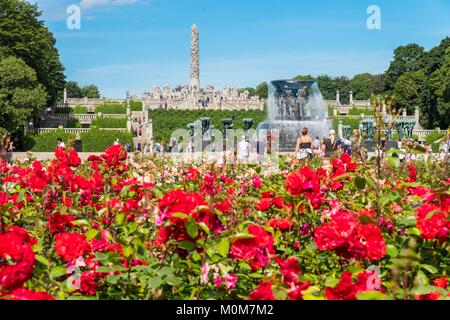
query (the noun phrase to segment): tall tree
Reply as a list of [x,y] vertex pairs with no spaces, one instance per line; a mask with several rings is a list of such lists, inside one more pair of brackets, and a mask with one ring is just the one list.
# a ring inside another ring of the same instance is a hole
[[22,0],[0,0],[0,53],[3,57],[12,56],[22,59],[28,66],[35,70],[37,79],[45,88],[48,93],[50,103],[55,102],[59,92],[63,91],[64,83],[64,68],[60,61],[59,53],[55,46],[56,41],[52,34],[45,26],[43,21],[39,20],[41,15],[38,6]]
[[100,92],[97,86],[90,84],[92,85],[87,85],[81,88],[82,94],[83,97],[92,98],[100,98]]
[[437,70],[431,75],[429,80],[430,86],[432,93],[436,98],[436,105],[434,109],[436,111],[433,115],[429,115],[430,125],[438,126],[443,129],[449,128],[450,124],[450,46],[446,51],[444,55],[445,59],[444,63],[441,68]]
[[83,98],[83,94],[82,90],[76,81],[68,81],[66,84],[65,88],[67,89],[67,97],[70,98]]
[[11,56],[0,60],[0,122],[8,131],[13,132],[17,130],[22,125],[26,123],[31,117],[39,115],[46,108],[47,94],[43,86],[37,80],[36,72],[31,68],[25,64],[23,60]]
[[426,76],[422,70],[414,72],[409,72],[404,74],[399,77],[396,83],[393,91],[396,98],[396,101],[399,107],[406,108],[408,113],[411,114],[414,110],[416,106],[420,106],[422,100],[423,90],[424,85],[426,80]]
[[320,90],[325,100],[334,100],[336,97],[336,91],[341,89],[337,89],[335,83],[334,79],[327,75],[319,75],[316,80]]
[[410,72],[414,72],[420,70],[424,65],[423,61],[425,53],[424,48],[416,44],[409,44],[409,45],[397,47],[394,51],[394,58],[389,67],[387,71],[385,76],[384,89],[387,91],[392,91],[399,77],[404,74]]
[[268,97],[268,86],[267,82],[263,82],[258,85],[255,90],[256,95],[263,99],[267,99]]

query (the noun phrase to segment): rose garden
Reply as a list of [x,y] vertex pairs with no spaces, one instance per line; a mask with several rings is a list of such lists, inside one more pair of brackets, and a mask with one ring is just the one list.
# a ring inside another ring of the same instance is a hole
[[[40,17],[39,5],[17,0],[0,0],[0,209],[0,300],[409,300],[450,300],[450,245],[450,37],[428,50],[415,43],[397,47],[387,70],[380,74],[361,73],[351,76],[305,75],[259,83],[256,87],[236,88],[226,85],[221,89],[200,85],[200,28],[196,25],[191,26],[190,77],[188,85],[153,87],[139,95],[126,92],[126,99],[102,97],[98,86],[67,81],[54,37]],[[129,66],[141,43],[151,43],[156,53],[159,42],[144,40],[120,52],[125,41],[115,47],[120,56],[120,78],[148,80],[127,70],[160,66],[158,60]],[[86,11],[110,5],[111,12],[124,5],[145,6],[146,1],[80,1]],[[83,37],[65,35],[65,29],[60,39],[70,38],[74,57]],[[110,74],[109,68],[93,65],[80,71]],[[115,52],[104,50],[91,56],[113,61]],[[229,47],[226,37],[208,35],[205,39],[221,39],[215,45]],[[85,27],[95,28],[96,16],[88,16]],[[72,19],[82,9],[75,4]],[[178,60],[166,70],[179,69]],[[155,28],[151,36],[167,33]],[[95,39],[97,31],[85,33]],[[155,74],[167,76],[162,68]]]

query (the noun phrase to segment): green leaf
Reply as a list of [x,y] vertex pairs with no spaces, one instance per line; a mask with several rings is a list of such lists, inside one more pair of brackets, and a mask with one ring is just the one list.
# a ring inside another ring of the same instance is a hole
[[162,283],[162,281],[161,277],[157,276],[153,277],[150,277],[147,282],[149,288],[151,289],[155,289],[160,287]]
[[175,213],[170,216],[174,218],[187,219],[192,219],[192,217],[184,213],[178,213],[180,212],[176,213]]
[[133,254],[133,250],[132,248],[128,246],[129,247],[125,247],[123,251],[124,256],[127,257],[131,256],[132,252]]
[[199,228],[199,227],[194,220],[190,220],[185,223],[185,225],[186,229],[189,236],[194,239],[198,236]]
[[382,292],[376,291],[366,291],[368,292],[363,292],[356,294],[356,298],[359,300],[392,300],[392,298],[381,293]]
[[196,252],[192,254],[192,260],[196,262],[201,261],[202,259],[201,255],[198,253]]
[[374,190],[378,189],[377,188],[376,184],[375,184],[374,180],[368,177],[366,177],[366,181],[369,186]]
[[86,238],[88,242],[89,241],[94,238],[99,234],[98,230],[94,229],[90,229],[86,234]]
[[123,213],[119,214],[118,214],[115,219],[116,223],[120,225],[123,224],[123,223],[125,220],[126,215]]
[[195,248],[195,244],[193,242],[185,240],[186,241],[182,241],[179,245],[180,248],[190,251],[193,251]]
[[251,234],[243,233],[239,233],[233,236],[234,239],[250,239],[255,238],[255,236]]
[[80,220],[76,220],[71,223],[77,226],[86,226],[91,227],[91,225],[88,220],[84,219],[78,219]]
[[63,276],[67,274],[67,270],[66,267],[60,266],[56,266],[51,269],[50,276],[53,278],[57,278]]
[[398,256],[398,250],[394,245],[388,244],[386,248],[386,251],[388,255],[392,258],[394,258]]
[[429,273],[434,274],[438,272],[437,268],[431,265],[425,264],[421,264],[421,267],[429,272]]
[[204,222],[202,222],[198,223],[198,224],[207,235],[211,234],[210,233],[210,231],[208,227]]
[[16,200],[17,203],[19,203],[23,201],[25,197],[26,190],[25,189],[21,189],[19,192],[19,194]]
[[420,236],[420,232],[419,229],[415,228],[408,228],[407,230],[407,234],[412,235]]
[[162,191],[156,188],[152,190],[154,191],[153,192],[156,198],[159,199],[163,198],[164,195]]
[[228,254],[230,247],[230,242],[227,240],[222,240],[221,242],[217,244],[217,251],[221,256],[226,257]]
[[360,189],[361,190],[365,189],[366,185],[366,179],[363,177],[356,176],[354,180],[354,181],[356,188]]
[[35,257],[37,261],[46,266],[49,266],[50,264],[48,260],[48,259],[41,255],[36,255]]
[[177,277],[172,274],[171,274],[164,279],[166,283],[172,286],[179,286],[181,283],[181,279]]
[[112,268],[108,266],[99,266],[96,270],[96,272],[101,273],[108,273],[112,272]]

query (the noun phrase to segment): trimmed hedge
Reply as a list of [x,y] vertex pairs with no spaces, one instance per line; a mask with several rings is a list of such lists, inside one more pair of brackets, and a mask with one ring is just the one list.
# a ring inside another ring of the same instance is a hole
[[101,117],[97,117],[97,118],[93,120],[91,125],[100,128],[127,128],[127,119],[125,118],[119,118]]
[[139,101],[131,101],[130,103],[131,111],[142,111],[143,109],[143,102]]
[[[362,120],[363,119],[354,119],[346,118],[342,119],[343,126],[351,126],[352,130],[355,129],[359,129],[359,125]],[[338,132],[338,128],[339,120],[337,117],[333,117],[332,124],[333,129],[337,132],[336,133]]]
[[[89,132],[80,134],[83,152],[102,152],[114,143],[115,139],[119,139],[120,143],[124,145],[128,142],[133,143],[132,133],[115,131],[108,131],[93,129]],[[24,144],[25,149],[35,152],[53,152],[57,145],[55,140],[61,137],[68,147],[75,139],[75,134],[66,133],[62,130],[58,130],[53,132],[45,133],[34,135],[25,135]]]
[[26,151],[30,150],[36,152],[52,152],[57,146],[57,141],[56,143],[57,138],[61,138],[67,145],[70,141],[75,139],[75,135],[63,132],[65,130],[58,130],[46,133],[38,134],[29,134],[25,136],[24,141],[24,147]]
[[369,115],[375,115],[375,111],[373,109],[367,108],[357,108],[353,107],[353,108],[349,110],[348,115],[362,115],[360,114]]
[[158,109],[154,110],[149,110],[149,117],[153,123],[153,134],[154,140],[159,142],[163,141],[167,142],[170,138],[174,130],[179,129],[187,129],[187,125],[194,122],[202,117],[209,117],[214,125],[216,129],[223,130],[223,124],[222,119],[227,118],[232,118],[233,113],[235,114],[234,127],[236,129],[243,129],[244,126],[243,121],[244,118],[253,118],[254,122],[253,129],[257,128],[258,124],[266,120],[266,111],[254,110],[245,111],[211,110],[165,110]]
[[109,114],[126,114],[126,106],[122,104],[102,104],[104,105],[100,105],[96,106],[95,111],[96,113]]
[[82,133],[80,136],[82,141],[82,146],[83,152],[101,152],[113,144],[116,139],[119,139],[120,144],[125,145],[128,141],[133,146],[133,138],[132,134],[128,132],[110,131],[99,130],[93,128],[90,132],[86,133]]
[[72,108],[71,107],[57,108],[55,110],[55,114],[87,114],[88,112],[88,111],[87,107],[83,106],[76,106]]
[[81,125],[79,120],[77,119],[70,119],[66,121],[66,123],[65,127],[68,128],[81,128]]

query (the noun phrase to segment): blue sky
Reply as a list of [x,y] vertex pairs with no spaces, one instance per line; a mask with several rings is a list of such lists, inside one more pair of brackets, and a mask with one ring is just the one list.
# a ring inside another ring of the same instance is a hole
[[[299,74],[352,75],[363,72],[380,73],[386,70],[392,57],[393,49],[400,45],[415,42],[428,49],[436,45],[445,37],[450,35],[450,0],[341,0],[317,0],[313,1],[295,0],[56,0],[30,0],[39,4],[46,24],[55,35],[68,80],[75,80],[82,84],[94,83],[98,85],[103,95],[112,98],[124,97],[127,90],[138,95],[156,85],[174,85],[187,83],[189,78],[190,26],[194,23],[198,24],[200,32],[201,85],[211,84],[218,88],[227,85],[240,87],[256,85],[260,82],[292,77]],[[66,27],[67,7],[73,4],[79,5],[81,9],[81,30],[71,30]],[[366,11],[369,5],[378,5],[381,10],[381,30],[369,30],[365,24],[369,15]]]

